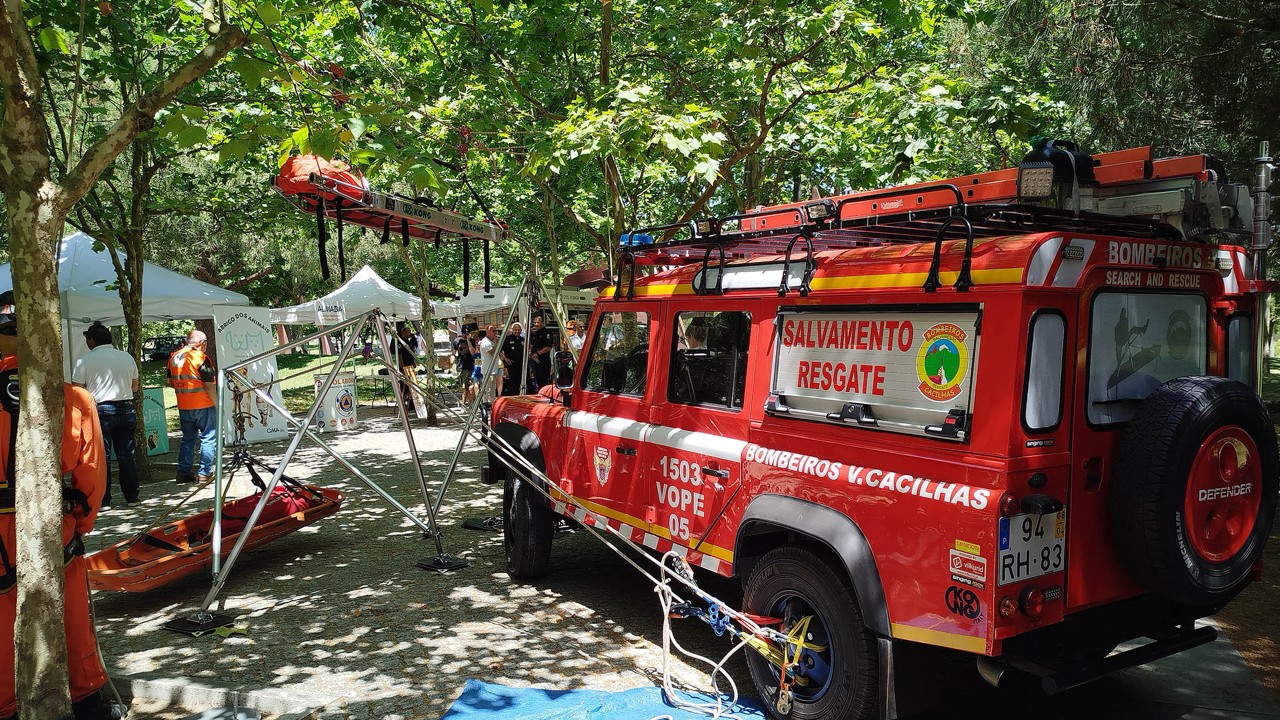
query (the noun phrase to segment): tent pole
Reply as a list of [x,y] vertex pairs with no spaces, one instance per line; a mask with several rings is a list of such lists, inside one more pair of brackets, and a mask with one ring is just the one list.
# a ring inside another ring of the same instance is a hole
[[[211,544],[212,548],[212,574],[214,578],[219,577],[222,534],[221,528],[223,489],[223,469],[225,407],[224,396],[227,389],[226,371],[216,373],[216,392],[218,400],[216,404],[216,428],[214,498],[214,512]],[[246,533],[251,528],[245,527]]]
[[305,425],[290,413],[271,396],[260,388],[254,388],[254,392],[290,423],[297,427],[298,432],[303,433],[333,458],[336,462],[371,489],[389,504],[426,533],[431,533],[431,527],[422,521],[408,509],[401,504],[391,495],[364,474],[354,465],[321,439],[319,435]]
[[429,513],[430,533],[434,538],[438,553],[443,553],[438,524],[432,508],[431,499],[417,450],[404,401],[404,386],[408,379],[404,374],[398,359],[399,347],[393,349],[387,328],[390,319],[383,316],[378,318],[375,327],[383,354],[384,360],[390,363],[393,351],[397,360],[390,370],[389,378],[392,382],[392,388],[397,402],[397,412],[405,432],[413,467],[424,501]]
[[[466,567],[471,563],[465,560],[451,556],[444,552],[437,516],[438,503],[434,508],[423,471],[404,401],[404,391],[409,381],[398,359],[399,346],[395,349],[397,360],[391,376],[397,403],[397,409],[404,431],[411,457],[413,468],[421,489],[431,528],[430,532],[436,548],[436,556],[429,560],[418,561],[417,565],[422,568],[440,571],[454,570]],[[384,355],[383,360],[389,363],[393,352],[388,330],[389,319],[384,316],[379,316],[375,326]],[[402,342],[398,336],[394,338],[397,344]],[[419,385],[413,380],[415,388]],[[423,403],[428,402],[424,396]]]
[[[299,431],[292,440],[271,479],[267,484],[245,527],[241,532],[227,559],[226,564],[215,578],[214,582],[201,607],[201,612],[206,614],[223,586],[269,499],[272,491],[278,484],[286,467],[298,449],[304,434]],[[302,422],[304,427],[311,424],[321,405],[319,399],[326,395],[337,374],[342,371],[342,364],[349,355],[359,333],[352,333],[340,350],[338,360],[323,382],[317,393],[317,401],[313,403]],[[215,525],[215,532],[220,529],[219,525]]]
[[[491,369],[483,377],[476,396],[467,412],[463,429],[444,477],[442,486],[437,496],[433,515],[437,512],[454,474],[469,433],[477,414],[484,395],[484,384],[491,381],[494,374]],[[518,309],[520,300],[525,294],[529,280],[527,275],[519,286],[507,318],[506,324],[494,352],[494,366],[499,364],[498,355],[502,341],[506,339],[507,331]]]

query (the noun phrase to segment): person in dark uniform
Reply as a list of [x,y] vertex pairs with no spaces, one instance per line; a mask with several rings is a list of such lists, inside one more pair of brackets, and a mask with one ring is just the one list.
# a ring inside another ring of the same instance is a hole
[[[395,342],[399,366],[406,377],[416,377],[416,357],[418,350],[417,337],[408,323],[400,325],[398,333],[401,342]],[[408,384],[402,381],[400,384],[405,408],[411,412],[414,412],[414,400]]]
[[530,351],[529,356],[529,381],[528,394],[535,394],[543,387],[550,384],[551,368],[551,355],[554,343],[554,334],[550,328],[546,327],[542,315],[537,315],[532,318],[532,328],[529,340]]
[[522,334],[522,325],[517,322],[511,325],[510,330],[500,349],[500,359],[504,368],[505,381],[503,385],[502,394],[509,396],[521,394],[525,382],[524,377],[524,364],[525,340]]

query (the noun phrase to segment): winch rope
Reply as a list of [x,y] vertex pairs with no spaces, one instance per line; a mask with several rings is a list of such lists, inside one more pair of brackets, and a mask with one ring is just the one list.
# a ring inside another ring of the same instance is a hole
[[[716,677],[723,675],[730,683],[733,700],[727,707],[732,708],[738,700],[737,686],[722,667],[734,654],[748,645],[772,660],[780,655],[785,660],[790,638],[788,634],[760,625],[747,614],[737,610],[701,589],[692,576],[691,571],[677,572],[668,567],[667,558],[678,558],[682,567],[688,567],[684,557],[674,549],[658,559],[627,535],[610,526],[604,516],[588,511],[578,498],[562,491],[564,499],[557,499],[544,487],[555,487],[550,478],[508,441],[485,426],[472,423],[466,433],[479,444],[499,457],[518,481],[526,483],[552,503],[562,502],[582,508],[585,514],[581,526],[654,584],[663,613],[663,691],[672,705],[715,718],[736,719],[735,715],[726,714]],[[718,662],[687,650],[672,636],[670,624],[674,612],[676,617],[696,616],[709,624],[718,635],[728,632],[741,640]],[[671,684],[668,664],[672,646],[686,656],[710,666],[713,693],[718,700],[713,703],[691,703],[680,698]],[[456,420],[466,421],[456,410],[422,388],[416,379],[405,376],[396,368],[389,369],[418,388],[418,395],[439,412]],[[706,603],[710,610],[676,613],[676,608],[690,605],[672,586],[673,579]],[[624,551],[624,547],[658,567],[657,576]],[[609,541],[606,533],[621,541],[621,546]],[[776,644],[782,648],[779,652],[770,643]],[[730,623],[737,624],[741,629],[735,630]],[[402,338],[396,337],[397,341],[406,346]],[[786,675],[785,663],[780,671]]]
[[[740,716],[726,712],[738,704],[739,698],[737,684],[724,668],[729,659],[749,644],[749,639],[744,639],[735,644],[718,662],[684,648],[675,638],[671,623],[675,596],[670,587],[671,570],[667,567],[669,562],[685,563],[684,557],[670,551],[662,557],[662,581],[654,587],[663,613],[662,644],[662,687],[669,702],[676,707],[709,716],[713,720],[741,720]],[[682,699],[672,685],[669,664],[673,648],[690,659],[703,663],[711,668],[709,673],[715,702],[692,702]],[[729,703],[725,703],[724,694],[720,689],[717,677],[722,675],[730,686]],[[671,715],[659,715],[650,720],[671,720]],[[686,563],[684,569],[689,569]]]

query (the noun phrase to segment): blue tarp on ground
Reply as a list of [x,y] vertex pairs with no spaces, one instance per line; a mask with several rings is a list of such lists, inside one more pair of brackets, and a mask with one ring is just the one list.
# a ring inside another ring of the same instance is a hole
[[[705,720],[706,716],[674,708],[666,702],[661,687],[648,687],[616,692],[592,690],[554,690],[535,688],[513,688],[469,679],[461,695],[441,720],[595,720],[647,720],[665,714],[677,720]],[[743,720],[764,719],[764,713],[745,702],[729,710]],[[682,693],[682,697],[693,702],[708,702],[711,696]]]

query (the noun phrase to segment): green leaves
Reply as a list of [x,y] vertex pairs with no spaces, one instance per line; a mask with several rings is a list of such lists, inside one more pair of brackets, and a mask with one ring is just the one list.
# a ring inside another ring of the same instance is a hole
[[60,29],[52,27],[46,27],[41,29],[38,35],[38,41],[40,46],[47,52],[59,52],[63,54],[70,54],[70,50],[65,33]]
[[282,13],[275,5],[268,1],[264,0],[256,5],[255,9],[258,16],[266,26],[270,26],[278,24],[282,18]]

